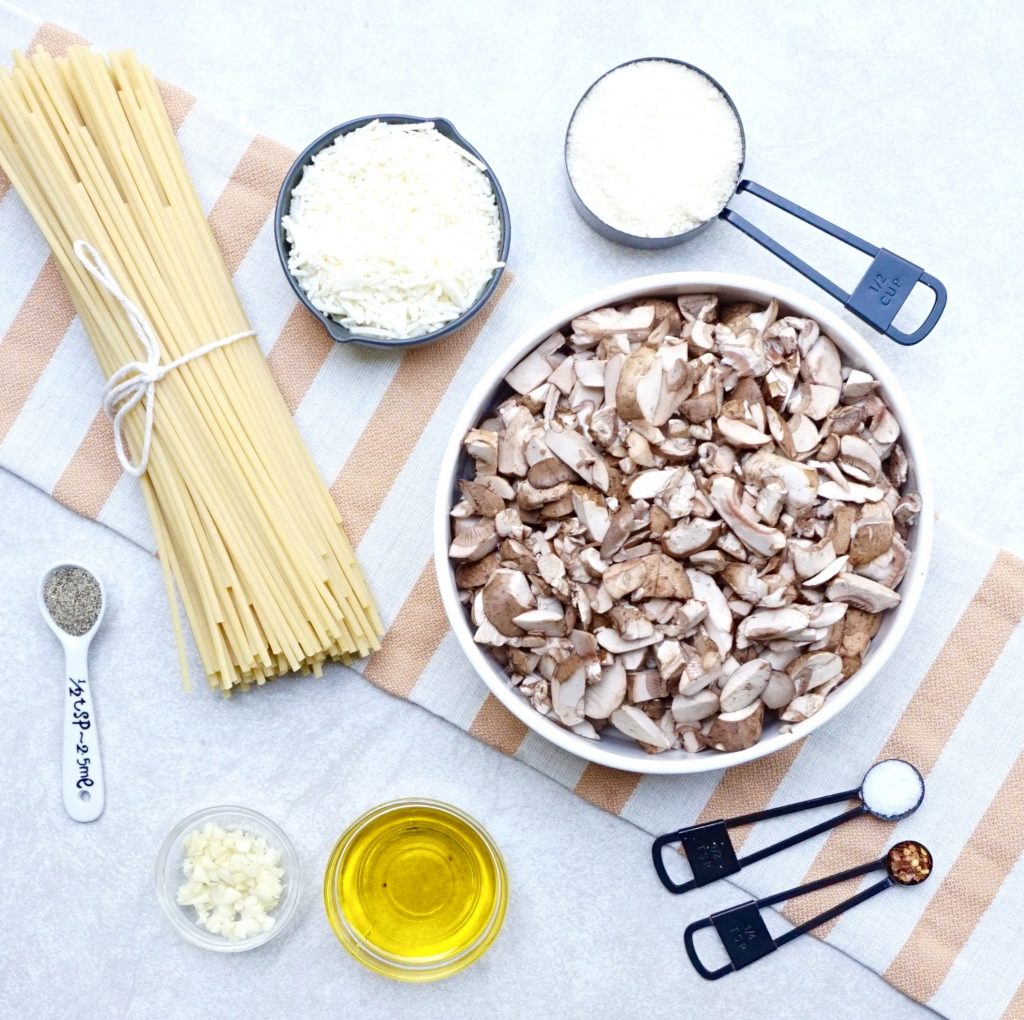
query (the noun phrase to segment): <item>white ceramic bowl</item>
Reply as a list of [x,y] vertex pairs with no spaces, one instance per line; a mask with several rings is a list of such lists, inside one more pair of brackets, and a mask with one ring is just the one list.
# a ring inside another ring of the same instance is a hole
[[[756,278],[727,273],[678,272],[636,278],[582,296],[542,319],[512,343],[471,392],[454,427],[440,467],[434,517],[434,557],[442,600],[451,624],[463,651],[495,697],[530,729],[556,745],[587,760],[621,770],[658,774],[683,774],[719,770],[767,756],[798,741],[836,716],[870,683],[894,653],[917,606],[924,583],[933,540],[933,497],[921,437],[906,397],[884,362],[851,326],[830,311],[796,291]],[[597,742],[583,738],[538,713],[515,689],[500,666],[473,639],[474,629],[460,600],[447,552],[451,539],[449,512],[456,498],[462,439],[493,404],[504,375],[540,342],[574,318],[589,310],[642,297],[713,292],[730,301],[780,302],[780,313],[814,318],[841,351],[845,362],[868,372],[880,382],[882,394],[901,425],[901,441],[910,465],[907,489],[919,491],[924,507],[909,537],[910,565],[900,588],[901,604],[887,615],[858,672],[828,698],[821,711],[784,734],[776,720],[766,725],[762,739],[750,748],[733,753],[706,751],[694,755],[680,750],[651,755],[609,726]]]

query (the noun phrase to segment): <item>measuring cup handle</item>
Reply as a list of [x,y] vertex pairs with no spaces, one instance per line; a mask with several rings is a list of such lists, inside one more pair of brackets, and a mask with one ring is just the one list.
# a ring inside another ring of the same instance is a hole
[[[746,234],[832,296],[859,318],[898,343],[911,346],[924,339],[939,321],[946,305],[947,293],[943,284],[935,277],[909,261],[885,249],[874,245],[844,229],[752,181],[743,179],[737,187],[737,193],[745,191],[870,256],[873,260],[852,294],[846,292],[830,279],[732,209],[726,207],[719,216]],[[933,305],[923,322],[914,332],[907,334],[893,327],[892,322],[918,282],[928,287],[934,294]]]

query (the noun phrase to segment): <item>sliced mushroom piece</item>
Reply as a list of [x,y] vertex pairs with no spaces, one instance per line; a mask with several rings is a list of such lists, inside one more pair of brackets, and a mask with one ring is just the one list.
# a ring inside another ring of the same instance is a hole
[[493,520],[485,519],[476,524],[460,531],[454,537],[449,549],[450,559],[463,560],[471,562],[482,559],[497,548],[498,540]]
[[720,522],[712,522],[698,517],[689,521],[681,522],[662,535],[662,547],[668,553],[681,558],[708,548],[713,545],[721,531],[722,526]]
[[537,489],[528,480],[517,484],[516,502],[523,510],[539,509],[546,504],[557,502],[569,495],[569,486],[567,482],[561,482],[549,488],[543,489]]
[[765,524],[774,527],[778,521],[785,503],[786,490],[784,485],[779,480],[770,480],[759,491],[755,501],[754,508],[757,513]]
[[483,586],[498,567],[500,562],[500,557],[497,550],[488,554],[482,559],[460,563],[455,569],[455,578],[457,586],[461,589],[473,589]]
[[721,656],[727,655],[732,647],[733,616],[725,596],[712,577],[700,570],[689,568],[686,572],[690,582],[694,599],[704,604],[707,608],[707,615],[703,623],[708,635],[715,644]]
[[631,340],[645,340],[655,325],[655,307],[651,304],[644,304],[626,310],[610,307],[596,309],[572,320],[574,340],[577,346],[586,346],[576,337],[596,339],[616,335],[622,335]]
[[787,545],[787,553],[798,578],[802,580],[813,576],[824,570],[837,558],[831,536],[827,533],[819,542],[815,543],[805,539],[790,539]]
[[636,703],[646,702],[666,697],[668,693],[667,684],[658,671],[654,670],[644,670],[632,674],[629,678],[629,698],[631,702]]
[[778,669],[774,669],[764,690],[761,695],[761,699],[767,708],[778,710],[783,708],[791,702],[797,695],[794,683],[788,673]]
[[655,466],[655,457],[648,440],[638,432],[634,430],[630,430],[626,438],[626,444],[628,456],[632,463],[641,467],[651,468]]
[[549,456],[535,463],[527,470],[526,481],[537,490],[543,490],[550,489],[562,483],[567,483],[575,480],[576,474],[569,466],[557,458]]
[[865,564],[856,567],[856,573],[879,583],[891,589],[897,588],[905,575],[909,562],[909,552],[906,546],[899,537],[894,535],[890,547],[877,557]]
[[634,597],[647,599],[651,598],[683,600],[688,599],[694,594],[686,571],[678,562],[659,552],[654,552],[643,557],[641,561],[645,568],[645,575],[642,585]]
[[629,496],[635,500],[651,500],[661,493],[670,483],[677,474],[678,469],[670,467],[643,471],[636,475],[629,485]]
[[472,429],[466,435],[463,444],[468,454],[475,460],[477,475],[495,471],[497,463],[498,433],[494,431],[481,429]]
[[825,684],[842,677],[842,661],[839,655],[829,651],[816,651],[804,654],[793,660],[787,668],[787,672],[793,682],[797,695],[802,695]]
[[716,651],[708,651],[701,655],[694,653],[689,657],[685,670],[679,681],[679,692],[687,696],[691,696],[719,681],[722,675],[722,660],[720,654]]
[[849,557],[845,555],[840,556],[835,559],[818,573],[802,581],[803,588],[816,588],[829,581],[840,573],[847,569]]
[[693,628],[706,619],[708,610],[706,603],[694,598],[686,600],[682,605],[676,607],[673,621],[682,627],[684,632]]
[[882,488],[850,482],[843,486],[831,479],[818,485],[818,494],[821,499],[839,501],[859,504],[881,500],[884,494]]
[[742,468],[744,479],[753,484],[765,483],[773,479],[780,480],[786,489],[785,503],[788,510],[793,513],[798,513],[813,506],[819,493],[819,483],[818,474],[815,469],[792,460],[760,449],[744,459]]
[[801,376],[813,383],[819,384],[840,392],[843,386],[841,357],[837,348],[829,338],[820,335],[802,359],[800,371]]
[[562,394],[568,396],[572,391],[577,382],[576,369],[575,371],[576,360],[575,356],[569,356],[558,365],[547,377],[547,382],[558,389]]
[[833,522],[834,526],[832,536],[833,547],[838,557],[848,554],[853,524],[857,518],[859,512],[855,506],[847,504],[836,505],[833,515]]
[[688,723],[701,722],[719,712],[719,696],[712,691],[706,689],[693,695],[675,694],[672,699],[671,714],[676,723]]
[[588,686],[584,696],[584,712],[587,718],[602,720],[608,719],[615,710],[620,707],[625,699],[627,687],[627,677],[626,670],[619,661],[613,660],[607,665],[602,667],[600,677],[595,683]]
[[851,369],[842,387],[842,395],[844,400],[853,400],[864,396],[873,391],[878,385],[877,381],[867,373],[857,369]]
[[693,512],[697,493],[696,480],[692,471],[687,468],[677,468],[667,486],[663,488],[656,498],[658,505],[674,520],[688,516]]
[[795,456],[802,458],[808,457],[820,443],[821,437],[818,427],[810,417],[803,413],[796,413],[788,423],[790,439]]
[[689,422],[694,425],[700,424],[714,417],[719,413],[720,401],[716,393],[703,393],[696,396],[688,398],[681,403],[679,410],[683,417]]
[[786,539],[783,533],[760,523],[749,516],[747,508],[742,501],[739,483],[733,478],[717,475],[713,480],[708,496],[713,506],[728,526],[746,547],[763,556],[770,557],[786,546]]
[[809,618],[805,609],[793,606],[776,609],[760,609],[743,619],[738,626],[737,635],[744,643],[738,647],[745,647],[754,642],[762,642],[789,637],[800,632],[808,626]]
[[893,608],[901,602],[901,596],[891,589],[870,579],[854,573],[841,573],[828,587],[827,596],[831,601],[845,603],[869,613],[877,613]]
[[623,546],[631,533],[634,522],[634,516],[632,506],[625,502],[611,516],[608,529],[602,541],[600,551],[603,559],[608,560]]
[[553,422],[551,427],[545,430],[544,438],[552,454],[568,466],[587,482],[603,492],[607,492],[610,478],[607,465],[599,451],[581,434],[570,428],[556,427]]
[[603,586],[612,600],[620,600],[642,586],[647,576],[647,565],[641,560],[629,560],[624,562],[613,564],[606,569],[603,575]]
[[790,723],[797,723],[805,721],[818,712],[825,703],[825,697],[817,693],[808,693],[799,696],[792,701],[779,715],[780,720]]
[[653,421],[664,387],[664,365],[653,347],[641,346],[631,353],[622,366],[616,389],[616,405],[619,417],[628,422],[638,418]]
[[586,688],[585,660],[573,655],[557,665],[555,672],[550,681],[550,693],[552,708],[557,718],[566,726],[572,726],[581,723],[584,718],[584,703]]
[[844,657],[862,657],[868,649],[871,640],[877,632],[881,623],[881,616],[851,606],[848,610],[845,618],[843,636],[839,653]]
[[516,617],[536,606],[536,601],[528,580],[521,571],[504,568],[500,568],[493,573],[482,590],[484,616],[498,630],[503,634],[510,637],[520,636],[524,631],[514,623]]
[[789,410],[795,413],[803,414],[816,421],[823,421],[838,404],[841,390],[830,386],[813,383],[801,382],[796,386],[791,399],[788,403]]
[[756,604],[768,594],[768,584],[760,577],[756,566],[748,563],[731,563],[726,566],[722,572],[722,578],[733,590],[738,597],[752,604]]
[[885,502],[866,503],[851,528],[850,549],[849,554],[850,562],[855,568],[868,563],[885,553],[892,546],[894,535],[894,516]]
[[716,547],[721,550],[728,556],[739,561],[745,562],[748,557],[748,550],[740,541],[732,531],[725,531],[716,542]]
[[545,382],[555,366],[550,360],[565,343],[565,337],[560,333],[554,333],[532,351],[505,376],[505,381],[518,393],[527,394]]
[[662,641],[655,650],[655,657],[659,670],[666,681],[676,681],[682,674],[688,660],[682,649],[681,643],[676,640],[668,639]]
[[620,654],[632,652],[649,647],[661,640],[661,635],[653,632],[648,637],[631,640],[627,640],[621,637],[613,627],[600,627],[595,633],[595,637],[602,648],[614,654]]
[[623,604],[612,608],[608,615],[622,638],[627,641],[633,641],[650,637],[654,634],[654,625],[640,609],[633,605]]
[[878,481],[882,474],[881,460],[873,447],[864,439],[857,435],[843,435],[840,439],[840,449],[837,460],[840,466],[847,475],[857,481],[870,485]]
[[713,722],[708,730],[707,739],[712,746],[721,751],[737,751],[751,747],[760,739],[764,716],[764,705],[759,699],[746,707],[737,711],[719,715]]
[[733,447],[743,449],[750,449],[772,444],[772,437],[744,422],[725,417],[719,417],[716,423],[718,430],[726,441]]
[[656,750],[668,750],[671,746],[671,741],[655,722],[641,710],[631,705],[623,705],[611,714],[610,721],[613,726],[625,735],[641,743]]
[[720,698],[722,712],[735,712],[745,708],[759,698],[769,681],[772,671],[771,664],[760,658],[755,658],[743,664],[731,674],[723,686]]
[[908,493],[901,497],[892,513],[896,522],[905,527],[912,525],[921,511],[923,504],[919,493]]
[[568,598],[569,594],[566,566],[563,560],[556,553],[552,552],[543,554],[538,557],[537,563],[540,576],[550,587],[552,591],[564,598]]
[[899,423],[895,416],[879,398],[876,411],[869,422],[868,430],[875,444],[880,457],[886,458],[901,434]]
[[607,362],[603,359],[578,356],[575,359],[575,373],[579,383],[587,387],[600,389],[603,391],[605,383],[605,372]]
[[578,518],[582,523],[593,541],[602,542],[608,531],[611,517],[606,505],[591,491],[574,489],[571,496],[573,508]]
[[533,415],[526,407],[520,407],[512,416],[506,426],[498,435],[497,458],[497,469],[502,475],[525,477],[529,466],[526,460],[525,451],[533,425]]
[[534,609],[521,614],[514,618],[514,623],[523,630],[529,633],[553,636],[565,635],[567,628],[564,614],[560,611],[549,609]]

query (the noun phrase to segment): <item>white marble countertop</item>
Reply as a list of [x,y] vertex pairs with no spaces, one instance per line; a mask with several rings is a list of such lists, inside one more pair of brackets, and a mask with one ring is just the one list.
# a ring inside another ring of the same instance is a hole
[[[0,631],[7,657],[0,851],[8,873],[0,891],[0,1002],[6,1015],[184,1017],[448,1016],[670,1016],[903,1017],[926,1013],[855,962],[812,939],[802,939],[757,969],[710,986],[696,977],[682,955],[681,932],[688,920],[724,905],[721,888],[693,894],[683,902],[664,894],[650,873],[647,836],[428,714],[350,678],[285,683],[226,705],[204,693],[181,694],[173,648],[152,637],[151,619],[165,611],[158,566],[147,554],[100,526],[82,521],[11,475],[0,473]],[[1010,192],[1004,127],[1023,94],[1005,39],[1024,28],[1008,3],[984,19],[962,4],[862,4],[822,14],[819,5],[656,3],[395,3],[253,0],[245,5],[183,0],[161,7],[123,0],[33,0],[32,13],[75,28],[103,47],[132,46],[161,76],[182,85],[215,110],[296,148],[335,123],[373,111],[448,116],[491,162],[506,189],[513,220],[512,269],[559,300],[621,278],[674,267],[749,272],[808,290],[809,286],[725,224],[673,253],[618,250],[591,234],[570,210],[560,159],[565,123],[578,96],[604,70],[633,56],[670,54],[703,66],[730,90],[745,119],[751,177],[936,273],[951,289],[947,317],[922,348],[907,351],[874,337],[916,406],[933,461],[939,510],[998,543],[1023,552],[1021,461],[1007,456],[1006,424],[1018,421],[1020,339],[1012,289],[991,297],[992,285],[1017,264],[1016,239],[1002,224],[1020,219],[1021,199]],[[330,847],[347,822],[373,803],[403,795],[432,795],[457,803],[487,824],[508,857],[513,899],[505,929],[490,954],[467,972],[435,986],[402,986],[378,978],[351,962],[329,932],[317,888]],[[307,873],[299,916],[280,940],[252,954],[221,957],[185,945],[163,921],[153,894],[152,861],[166,829],[189,810],[232,800],[267,811],[293,836]],[[91,562],[109,588],[110,611],[92,661],[108,781],[108,809],[98,824],[78,827],[64,816],[59,800],[60,649],[37,618],[33,591],[43,569],[64,556]],[[852,287],[862,262],[788,224],[780,236]],[[742,202],[762,223],[780,221]]]

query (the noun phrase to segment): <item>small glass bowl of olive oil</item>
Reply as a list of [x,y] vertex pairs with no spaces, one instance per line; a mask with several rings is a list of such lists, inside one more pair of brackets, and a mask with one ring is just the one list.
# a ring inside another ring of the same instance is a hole
[[492,944],[502,925],[508,904],[508,878],[503,858],[489,834],[473,819],[455,807],[433,800],[409,799],[386,803],[364,814],[345,831],[334,848],[325,872],[324,899],[329,922],[341,944],[363,965],[384,976],[410,982],[427,982],[450,976],[478,959]]

